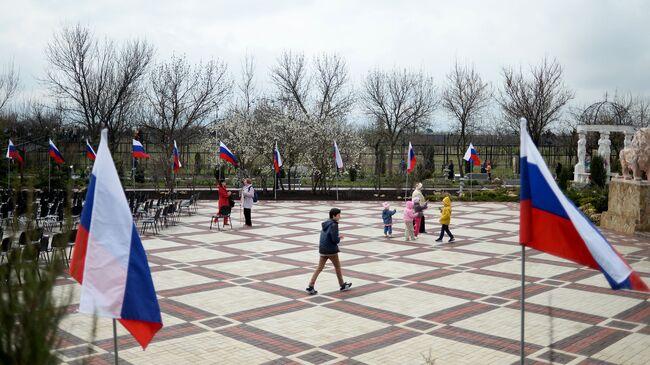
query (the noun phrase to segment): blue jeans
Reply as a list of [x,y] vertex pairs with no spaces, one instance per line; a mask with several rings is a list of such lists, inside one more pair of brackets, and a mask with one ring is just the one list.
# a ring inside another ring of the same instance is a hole
[[385,225],[384,228],[384,235],[392,235],[392,225]]

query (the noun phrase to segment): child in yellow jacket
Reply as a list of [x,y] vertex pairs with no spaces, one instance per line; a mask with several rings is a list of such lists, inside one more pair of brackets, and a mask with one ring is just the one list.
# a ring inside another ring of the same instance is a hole
[[451,215],[452,211],[451,206],[451,200],[448,193],[443,199],[443,206],[440,210],[441,212],[441,216],[439,221],[442,225],[440,234],[439,238],[434,241],[437,242],[442,242],[445,231],[450,238],[448,242],[454,242],[455,240],[453,235],[449,229],[449,225],[451,221]]

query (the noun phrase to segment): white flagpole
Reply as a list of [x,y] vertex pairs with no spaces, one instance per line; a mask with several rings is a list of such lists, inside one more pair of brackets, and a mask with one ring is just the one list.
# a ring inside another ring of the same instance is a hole
[[336,189],[336,199],[338,202],[339,198],[339,189],[338,182],[339,170],[337,166],[336,171],[335,181]]
[[404,200],[407,201],[408,191],[408,181],[409,173],[407,170],[406,177],[406,183],[405,187]]
[[48,191],[51,191],[51,160],[48,156]]
[[8,188],[8,192],[10,189],[10,181],[11,165],[11,159],[7,159],[8,165],[8,176],[7,180]]
[[520,320],[521,324],[520,343],[520,361],[521,365],[524,365],[525,357],[524,343],[525,333],[525,321],[524,323],[525,315],[525,245],[521,244],[521,289]]

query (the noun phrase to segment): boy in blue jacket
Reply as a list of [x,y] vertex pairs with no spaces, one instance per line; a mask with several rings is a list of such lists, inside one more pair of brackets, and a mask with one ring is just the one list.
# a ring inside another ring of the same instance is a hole
[[329,213],[329,220],[322,223],[322,229],[320,235],[319,249],[320,257],[319,264],[310,281],[309,286],[305,289],[311,296],[318,293],[314,287],[316,280],[323,269],[328,259],[331,261],[334,266],[340,287],[340,291],[348,291],[353,283],[344,282],[341,270],[341,267],[338,255],[339,250],[338,245],[342,236],[339,235],[338,224],[340,217],[341,210],[337,208],[332,208]]
[[394,210],[390,210],[390,205],[388,202],[384,202],[383,205],[382,218],[384,226],[384,234],[386,238],[392,238],[392,217],[396,212],[395,208]]

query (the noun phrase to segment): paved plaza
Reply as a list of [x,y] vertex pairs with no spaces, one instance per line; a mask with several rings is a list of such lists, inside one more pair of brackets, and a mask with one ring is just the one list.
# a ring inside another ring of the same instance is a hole
[[[234,230],[210,231],[209,215],[215,211],[216,202],[202,201],[197,214],[182,217],[179,225],[162,230],[160,235],[143,237],[162,312],[164,327],[145,351],[118,325],[121,364],[425,364],[425,358],[435,359],[435,364],[514,364],[519,362],[519,340],[520,248],[518,242],[518,203],[454,203],[451,229],[457,240],[454,244],[433,244],[439,228],[436,203],[427,211],[427,232],[414,242],[403,241],[402,203],[392,203],[397,208],[395,238],[383,238],[380,202],[259,202],[253,210],[253,229],[241,229],[238,206],[234,211]],[[527,250],[527,279],[526,348],[529,364],[650,364],[650,297],[645,293],[610,290],[602,273],[532,250]],[[66,364],[81,364],[84,357],[94,364],[111,364],[113,357],[112,325],[109,319],[98,319],[94,344],[87,346],[93,322],[89,316],[77,314],[79,285],[66,278],[55,288],[58,294],[75,289],[70,315],[61,323],[61,354]],[[353,283],[352,291],[340,292],[330,262],[316,283],[319,294],[311,297],[304,290],[317,262],[320,225],[333,205],[342,209],[340,254],[345,279]],[[646,282],[650,284],[650,240],[604,232]]]

